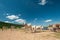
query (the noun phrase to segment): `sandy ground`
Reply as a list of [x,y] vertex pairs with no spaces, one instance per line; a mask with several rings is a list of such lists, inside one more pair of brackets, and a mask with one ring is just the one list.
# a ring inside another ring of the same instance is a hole
[[55,38],[54,36],[54,32],[46,32],[34,33],[27,33],[21,30],[16,30],[10,31],[12,30],[7,30],[1,31],[0,29],[0,40],[60,40],[60,39]]

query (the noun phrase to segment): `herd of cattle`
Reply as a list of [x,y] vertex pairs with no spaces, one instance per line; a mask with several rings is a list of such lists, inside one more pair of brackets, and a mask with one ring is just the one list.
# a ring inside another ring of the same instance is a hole
[[44,26],[39,25],[41,26],[37,26],[33,25],[33,26],[29,24],[25,24],[24,26],[27,32],[27,30],[30,30],[32,32],[36,32],[37,30],[42,31],[43,27]]
[[[44,27],[40,25],[41,26],[37,26],[33,25],[34,26],[27,24],[24,25],[24,26],[26,30],[31,30],[31,32],[37,32],[37,30],[42,31],[43,31],[43,29]],[[49,25],[47,28],[47,30],[55,32],[59,32],[60,30],[60,24],[52,24],[54,25]]]
[[[44,30],[44,27],[40,25],[38,26],[33,25],[33,26],[30,24],[24,24],[24,27],[25,31],[29,31],[33,32],[42,31]],[[47,30],[56,32],[60,32],[60,24],[52,24],[54,25],[49,25],[47,28]],[[14,28],[14,26],[11,26],[11,30],[15,29]],[[2,29],[3,31],[5,28],[5,26],[3,26]]]

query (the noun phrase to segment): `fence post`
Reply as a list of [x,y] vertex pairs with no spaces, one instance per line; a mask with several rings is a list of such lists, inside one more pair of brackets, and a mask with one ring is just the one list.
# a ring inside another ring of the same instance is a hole
[[6,29],[6,27],[4,26],[2,26],[2,31]]
[[11,31],[13,31],[15,27],[16,26],[11,26]]

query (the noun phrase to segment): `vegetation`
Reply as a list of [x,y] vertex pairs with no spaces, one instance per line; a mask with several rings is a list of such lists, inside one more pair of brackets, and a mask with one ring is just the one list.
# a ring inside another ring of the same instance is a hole
[[60,38],[60,32],[56,32],[55,35],[56,38]]
[[1,29],[4,25],[6,28],[11,28],[11,26],[14,26],[16,28],[20,28],[24,26],[22,25],[10,23],[1,22],[0,20],[0,27]]

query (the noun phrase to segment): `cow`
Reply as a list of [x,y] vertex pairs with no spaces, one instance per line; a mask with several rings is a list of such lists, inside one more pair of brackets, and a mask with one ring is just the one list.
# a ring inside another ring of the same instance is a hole
[[48,26],[50,26],[49,29],[51,26],[51,30],[55,32],[56,32],[60,31],[60,24],[55,24],[51,25]]
[[6,29],[6,26],[3,26],[2,29],[2,31]]
[[43,28],[44,27],[40,25],[38,26],[33,25],[32,28],[33,30],[31,31],[35,32],[42,31]]
[[25,24],[24,26],[26,31],[30,30],[32,32],[37,32],[35,31],[40,30],[41,31],[43,27],[44,26],[39,25],[41,26],[37,26],[33,25],[33,26],[30,24]]
[[32,28],[30,24],[25,24],[24,27],[25,27],[25,31],[32,31]]

